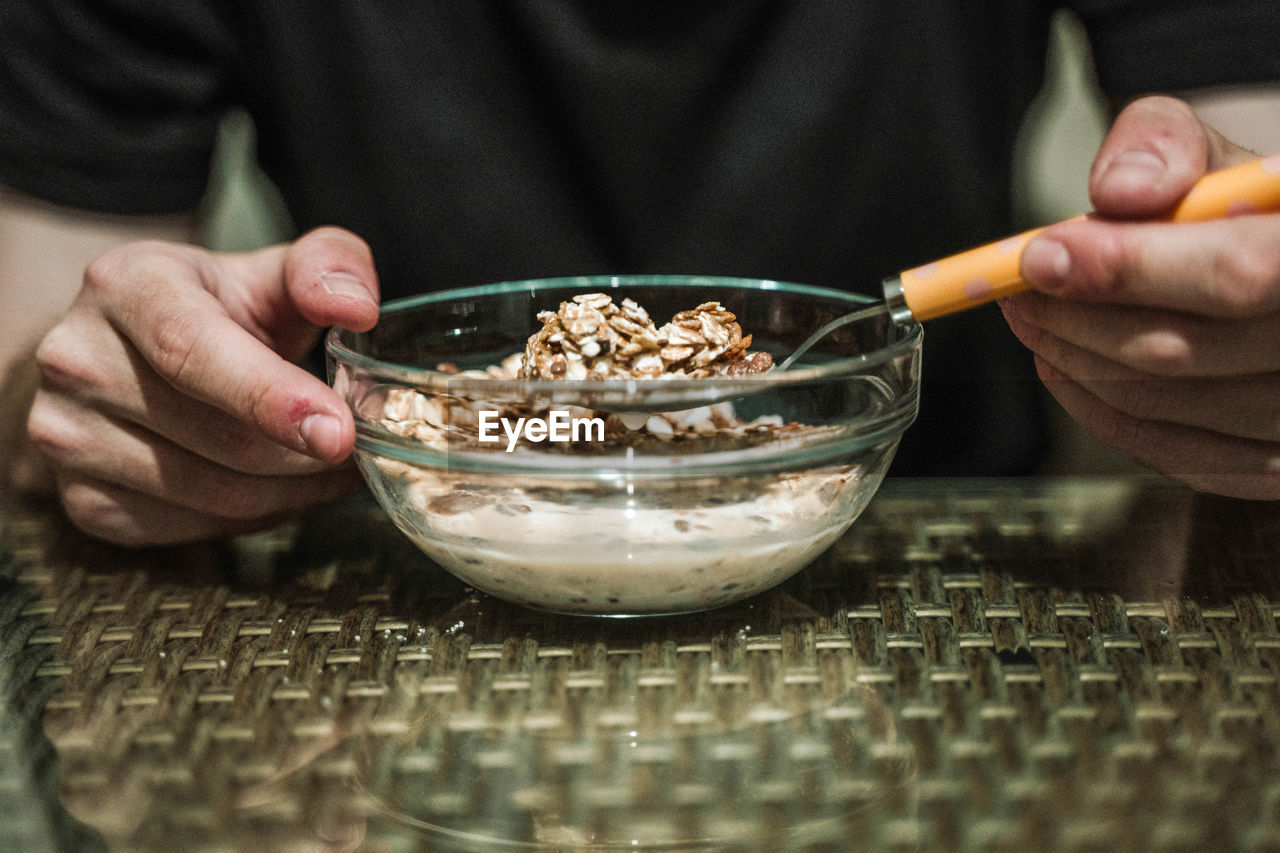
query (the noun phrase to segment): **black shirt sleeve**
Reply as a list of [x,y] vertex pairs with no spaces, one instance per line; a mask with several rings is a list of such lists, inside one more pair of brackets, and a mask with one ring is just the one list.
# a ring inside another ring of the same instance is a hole
[[1153,92],[1172,92],[1220,85],[1280,81],[1280,5],[1274,0],[1071,0],[1067,4],[1079,14],[1090,37],[1101,88],[1114,99],[1123,100]]
[[135,214],[187,211],[197,206],[205,187],[218,123],[226,105],[232,42],[212,5],[197,0],[4,0],[0,5],[0,184],[58,203],[107,212]]

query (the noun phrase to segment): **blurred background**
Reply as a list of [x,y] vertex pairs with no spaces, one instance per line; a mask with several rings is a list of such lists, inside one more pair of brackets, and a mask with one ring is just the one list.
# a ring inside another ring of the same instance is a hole
[[[1019,156],[1013,180],[1020,229],[1068,218],[1089,210],[1086,183],[1090,161],[1107,128],[1107,114],[1094,80],[1089,50],[1080,22],[1071,14],[1062,12],[1055,19],[1045,89],[1032,108],[1020,135]],[[228,250],[252,249],[291,238],[295,231],[275,190],[253,162],[254,129],[251,120],[244,113],[232,113],[223,124],[213,183],[206,204],[206,243],[213,248]],[[1138,470],[1136,465],[1086,436],[1050,401],[1049,407],[1055,417],[1055,448],[1044,473],[1103,473]]]

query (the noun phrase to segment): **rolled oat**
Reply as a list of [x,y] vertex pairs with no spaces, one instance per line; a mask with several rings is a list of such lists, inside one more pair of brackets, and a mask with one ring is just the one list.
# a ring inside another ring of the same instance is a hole
[[556,311],[542,311],[537,316],[544,326],[528,340],[517,376],[526,379],[583,379],[650,378],[664,376],[694,378],[764,372],[773,365],[769,353],[749,353],[752,335],[744,335],[735,315],[717,302],[708,302],[678,314],[659,328],[644,309],[628,297],[617,304],[605,293],[580,294],[562,303]]

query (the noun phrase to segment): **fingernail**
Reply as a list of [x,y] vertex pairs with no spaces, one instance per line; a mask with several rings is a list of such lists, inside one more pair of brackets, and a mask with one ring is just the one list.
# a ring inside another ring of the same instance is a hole
[[332,459],[341,454],[342,424],[339,419],[331,415],[321,414],[312,414],[303,419],[299,425],[299,434],[308,451],[313,455],[325,459]]
[[1063,283],[1070,271],[1071,263],[1070,255],[1066,248],[1060,243],[1042,237],[1033,239],[1025,248],[1022,255],[1022,267],[1028,282],[1043,289],[1050,289]]
[[1148,185],[1158,184],[1168,171],[1167,164],[1156,154],[1148,150],[1136,149],[1118,153],[1108,163],[1101,178],[1109,182],[1118,181]]
[[356,276],[343,272],[334,271],[326,273],[321,276],[322,287],[330,294],[354,298],[372,305],[376,305],[365,285]]

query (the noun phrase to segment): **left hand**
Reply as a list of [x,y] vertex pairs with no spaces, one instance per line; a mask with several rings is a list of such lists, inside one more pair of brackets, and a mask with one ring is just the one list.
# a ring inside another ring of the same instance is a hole
[[1241,498],[1280,499],[1280,214],[1258,214],[1190,225],[1148,221],[1166,215],[1204,173],[1257,158],[1202,124],[1184,102],[1154,96],[1136,101],[1120,114],[1095,159],[1089,181],[1096,216],[1049,227],[1027,245],[1022,258],[1022,275],[1034,289],[1001,301],[1005,316],[1016,336],[1034,352],[1039,376],[1066,411],[1097,439],[1197,489]]

